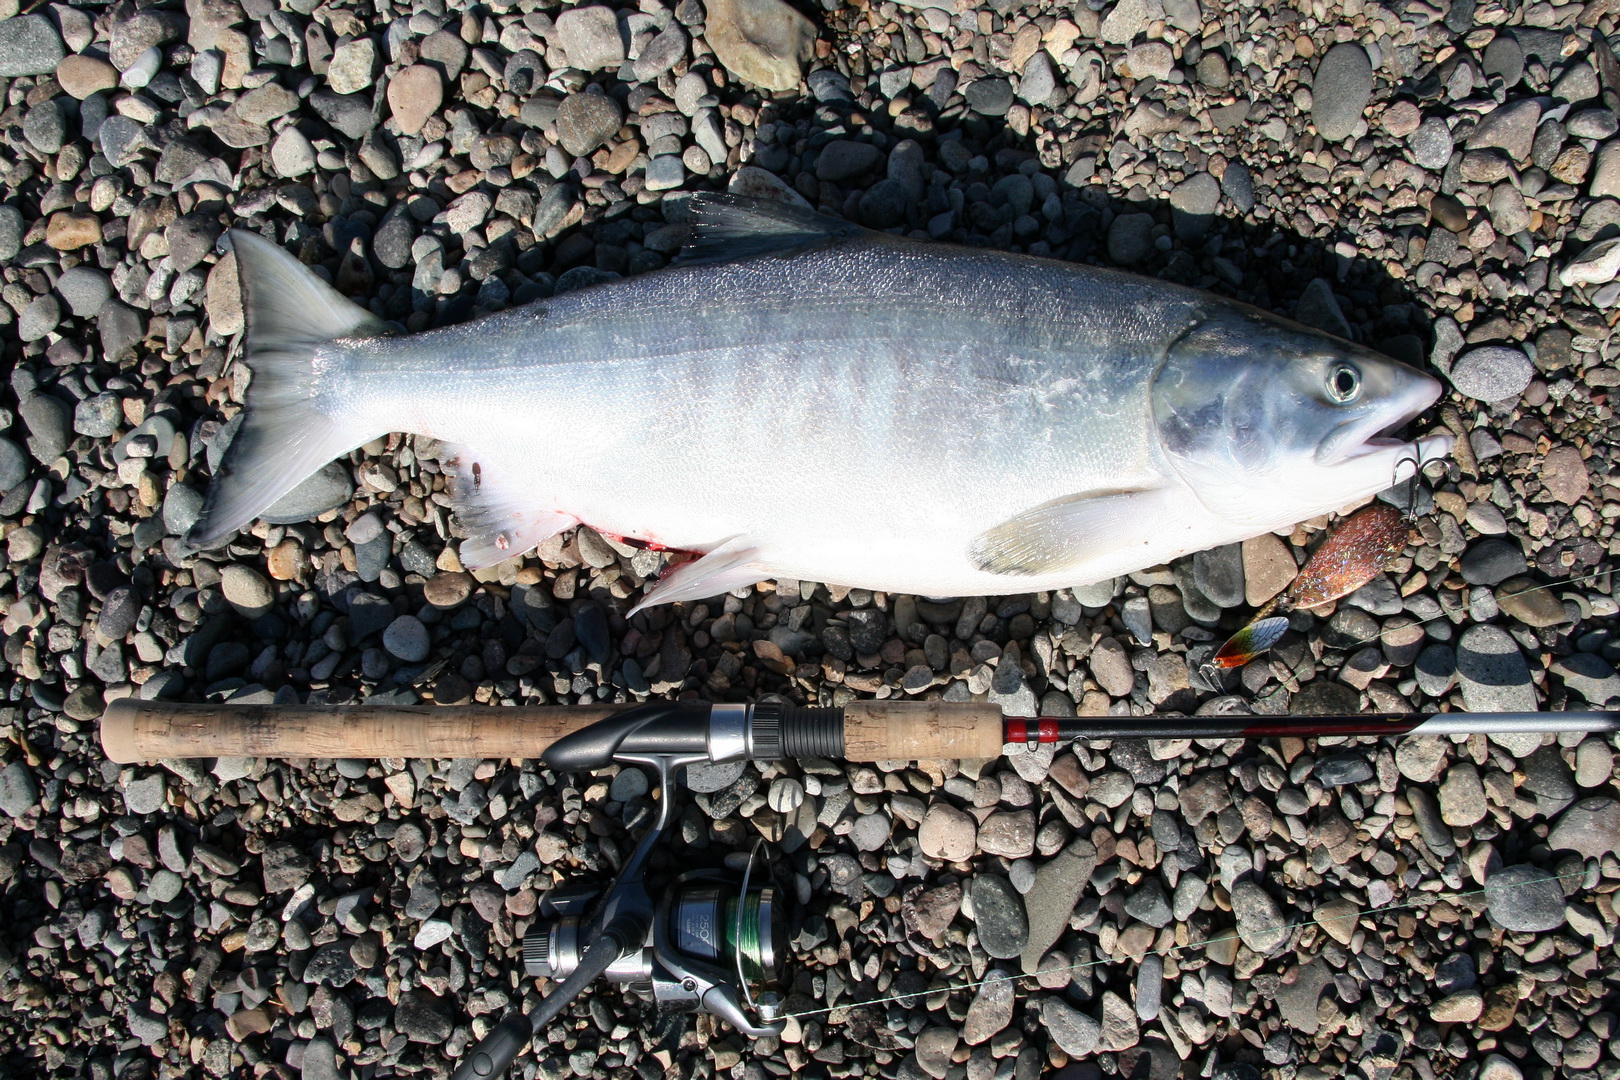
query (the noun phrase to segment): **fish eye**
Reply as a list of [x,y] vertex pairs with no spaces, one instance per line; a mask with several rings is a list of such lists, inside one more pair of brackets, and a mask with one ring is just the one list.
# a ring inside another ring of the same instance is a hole
[[1357,368],[1347,363],[1341,363],[1334,366],[1329,373],[1326,385],[1328,395],[1335,403],[1346,404],[1352,402],[1358,397],[1361,386],[1361,374]]

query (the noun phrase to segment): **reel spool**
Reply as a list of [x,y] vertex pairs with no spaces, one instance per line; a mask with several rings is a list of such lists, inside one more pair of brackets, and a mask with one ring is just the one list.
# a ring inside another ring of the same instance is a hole
[[[608,980],[665,1009],[686,1012],[712,1011],[731,1019],[711,992],[716,985],[732,984],[765,1024],[777,1019],[784,966],[787,919],[782,901],[774,886],[752,884],[724,871],[694,871],[676,877],[665,890],[642,947],[619,959],[603,973]],[[574,894],[548,902],[550,918],[533,926],[523,938],[523,957],[527,975],[563,981],[577,969],[583,954],[584,911],[597,894]]]

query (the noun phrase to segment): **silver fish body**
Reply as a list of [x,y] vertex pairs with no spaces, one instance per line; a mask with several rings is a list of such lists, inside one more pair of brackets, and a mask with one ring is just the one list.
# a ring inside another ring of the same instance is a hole
[[[579,520],[608,533],[708,555],[665,576],[651,602],[702,597],[765,578],[788,577],[935,596],[1023,592],[1090,583],[1296,522],[1377,492],[1446,444],[1401,445],[1372,437],[1409,419],[1438,396],[1435,380],[1357,347],[1198,291],[1098,268],[866,233],[797,211],[722,199],[699,207],[700,249],[739,242],[742,258],[682,266],[551,298],[465,324],[406,337],[377,336],[371,323],[286,347],[267,297],[285,295],[296,275],[287,255],[252,237],[238,243],[250,315],[249,359],[256,387],[268,371],[262,432],[279,416],[317,413],[325,446],[250,499],[227,506],[235,446],[194,541],[213,543],[263,510],[270,486],[285,490],[327,459],[389,431],[428,435],[453,446],[458,509],[470,532],[461,557],[474,567],[515,555]],[[283,376],[302,348],[309,352],[295,388]],[[1337,401],[1333,379],[1357,383],[1347,401]],[[260,410],[250,387],[245,434]]]

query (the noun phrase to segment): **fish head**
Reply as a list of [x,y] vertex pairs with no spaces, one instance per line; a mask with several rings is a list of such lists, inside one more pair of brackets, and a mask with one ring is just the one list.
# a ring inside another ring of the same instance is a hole
[[1160,444],[1171,466],[1209,510],[1236,525],[1258,532],[1280,527],[1350,504],[1404,480],[1429,460],[1446,455],[1452,442],[1445,434],[1408,442],[1391,436],[1436,401],[1443,389],[1436,379],[1365,348],[1258,311],[1235,307],[1209,314],[1172,344],[1152,387],[1153,408]]

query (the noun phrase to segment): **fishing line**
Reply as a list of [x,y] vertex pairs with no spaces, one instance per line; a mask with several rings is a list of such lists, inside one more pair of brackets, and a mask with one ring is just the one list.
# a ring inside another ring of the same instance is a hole
[[[1615,573],[1614,568],[1605,568],[1584,576],[1545,584],[1505,594],[1506,599],[1528,595],[1537,592],[1591,581]],[[1341,651],[1346,651],[1381,640],[1382,631],[1377,636],[1352,642]],[[1449,617],[1443,612],[1437,615],[1419,620],[1411,625],[1422,626]]]
[[[1205,948],[1236,936],[1236,929],[1231,929],[1216,937],[1160,949],[1145,950],[1138,959],[1133,953],[1122,957],[1098,958],[1061,967],[1043,969],[1037,973],[999,973],[995,976],[907,994],[893,995],[803,1011],[782,1014],[794,1018],[805,1018],[846,1010],[893,1003],[908,1003],[942,990],[947,993],[978,988],[996,981],[1032,978],[1059,972],[1075,972],[1110,964],[1121,964],[1134,958],[1138,964],[1148,956],[1166,957],[1188,950]],[[1455,899],[1482,895],[1488,890],[1482,887],[1478,889],[1429,894],[1432,899],[1424,901],[1408,900],[1364,909],[1328,918],[1328,922],[1350,920],[1398,910],[1432,906],[1433,901]],[[1289,932],[1309,926],[1321,926],[1322,922],[1314,918],[1284,924],[1275,932]],[[1547,880],[1562,881],[1587,876],[1584,869],[1579,873],[1549,875]],[[1506,888],[1516,890],[1543,883],[1539,880],[1510,885]],[[1410,888],[1417,889],[1423,882]],[[1439,881],[1435,877],[1426,881]]]

